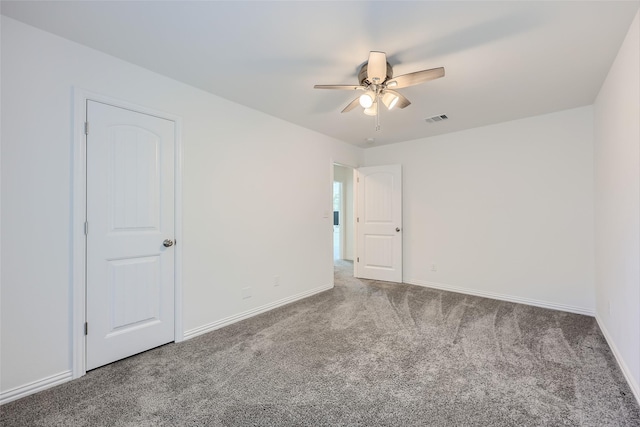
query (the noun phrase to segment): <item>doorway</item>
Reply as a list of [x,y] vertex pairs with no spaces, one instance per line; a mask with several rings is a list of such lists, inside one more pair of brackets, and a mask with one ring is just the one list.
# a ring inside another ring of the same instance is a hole
[[174,337],[174,163],[175,125],[172,121],[95,101],[87,101],[87,122],[92,126],[87,133],[87,261],[86,368],[92,369],[172,341]]
[[382,165],[376,166],[359,168],[357,176],[357,229],[356,234],[357,254],[357,260],[354,277],[400,283],[402,282],[402,249],[403,245],[402,206],[402,165]]
[[355,203],[354,180],[354,169],[350,167],[338,164],[333,164],[333,253],[334,265],[339,262],[353,262],[355,251]]
[[334,181],[333,186],[333,257],[335,261],[341,259],[344,252],[344,241],[343,236],[344,218],[343,187],[343,183],[338,181]]
[[181,173],[181,118],[75,88],[73,196],[73,377],[78,378],[91,369],[172,341],[182,341],[181,284]]

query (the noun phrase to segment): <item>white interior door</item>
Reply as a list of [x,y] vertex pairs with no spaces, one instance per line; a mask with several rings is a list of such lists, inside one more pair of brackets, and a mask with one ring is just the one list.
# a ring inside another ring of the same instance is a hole
[[357,170],[357,248],[355,273],[356,277],[402,283],[402,178],[400,165],[389,165],[388,166],[362,167]]
[[174,340],[174,169],[175,122],[94,101],[87,101],[88,132],[87,137],[87,305],[86,370],[92,369],[169,342]]

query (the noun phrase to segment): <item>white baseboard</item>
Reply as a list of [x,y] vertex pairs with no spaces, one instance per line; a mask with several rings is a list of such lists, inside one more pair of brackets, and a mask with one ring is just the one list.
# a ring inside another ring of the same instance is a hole
[[237,322],[254,316],[281,306],[303,299],[316,294],[333,288],[333,285],[329,284],[282,299],[238,314],[227,317],[184,332],[184,340],[192,338]]
[[444,284],[416,279],[404,279],[404,283],[442,290],[471,295],[487,298],[546,308],[556,310],[585,315],[594,316],[596,312],[592,309],[544,301],[490,292]]
[[[229,317],[184,332],[184,340],[209,332],[242,320],[273,309],[308,297],[313,295],[333,288],[333,284],[329,284],[282,299]],[[69,381],[73,379],[72,371],[68,370],[50,376],[9,390],[0,392],[0,405],[10,402]]]
[[624,376],[632,391],[639,405],[640,403],[640,387],[638,383],[631,374],[631,372],[628,366],[625,362],[620,353],[612,337],[606,328],[598,315],[596,314],[595,318],[605,338],[615,357],[618,364],[622,371]]
[[35,393],[55,386],[66,382],[72,380],[72,371],[68,370],[24,385],[5,391],[0,392],[0,405],[10,402]]

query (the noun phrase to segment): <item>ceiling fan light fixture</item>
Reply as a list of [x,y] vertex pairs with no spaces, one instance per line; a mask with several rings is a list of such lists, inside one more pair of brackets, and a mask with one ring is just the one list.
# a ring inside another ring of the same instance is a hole
[[364,108],[364,114],[376,117],[376,131],[380,131],[380,102],[389,110],[394,109],[404,109],[412,103],[402,94],[394,90],[416,85],[445,76],[444,67],[422,70],[393,77],[393,67],[387,62],[386,53],[377,51],[371,51],[367,62],[361,66],[358,75],[359,85],[314,85],[315,89],[359,90],[363,91],[362,95],[352,100],[340,113],[345,113],[354,109],[359,105]]
[[378,103],[376,102],[369,107],[364,109],[364,113],[367,115],[371,116],[375,116],[377,114],[378,108]]
[[383,95],[382,100],[385,106],[390,110],[396,105],[399,99],[399,97],[392,93],[388,93],[388,92]]
[[368,93],[365,93],[359,97],[359,102],[362,107],[366,109],[371,108],[374,103],[374,99],[372,95]]

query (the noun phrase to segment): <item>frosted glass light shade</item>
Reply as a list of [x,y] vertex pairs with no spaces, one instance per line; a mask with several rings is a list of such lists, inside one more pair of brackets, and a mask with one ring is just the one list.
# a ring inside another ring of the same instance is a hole
[[362,95],[361,95],[359,99],[360,106],[361,105],[364,109],[369,108],[373,105],[374,101],[374,100],[371,94],[366,93]]
[[399,99],[400,98],[396,95],[391,93],[386,92],[383,96],[382,100],[386,107],[390,110],[396,105]]
[[375,116],[377,114],[378,106],[378,102],[374,103],[368,108],[365,108],[364,113],[367,115],[371,116]]

